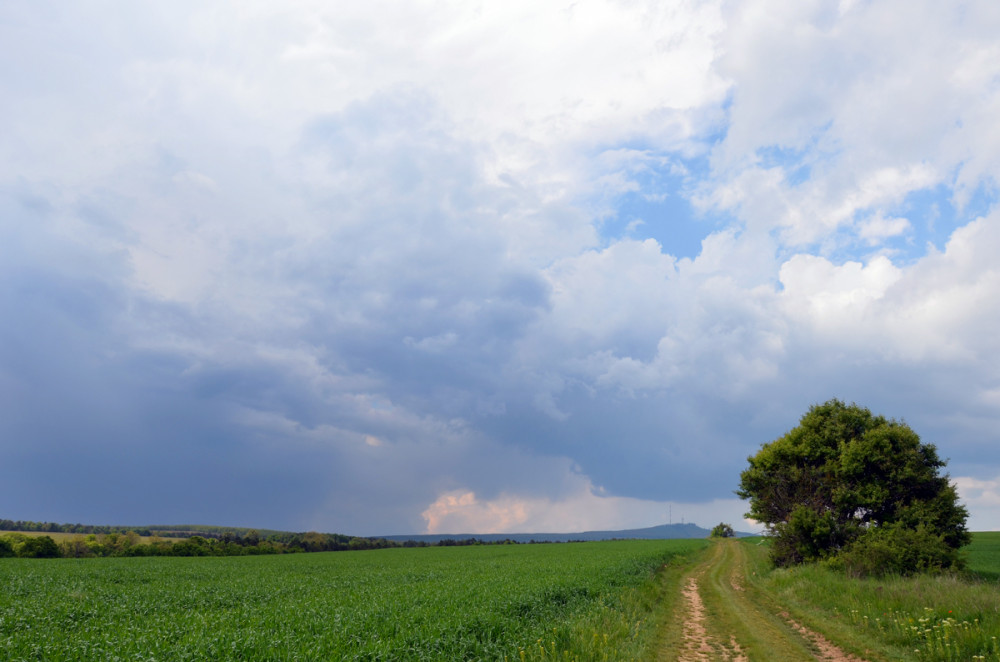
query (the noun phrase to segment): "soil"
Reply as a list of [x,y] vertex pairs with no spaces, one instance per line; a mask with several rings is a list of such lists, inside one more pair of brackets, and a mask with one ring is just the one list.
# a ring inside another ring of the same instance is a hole
[[705,626],[706,618],[705,610],[698,589],[698,577],[692,576],[687,579],[683,592],[684,601],[687,609],[687,618],[684,622],[682,638],[683,640],[681,654],[677,657],[678,662],[697,662],[721,659],[736,662],[748,662],[734,637],[730,637],[730,648],[726,649],[714,638],[709,634]]

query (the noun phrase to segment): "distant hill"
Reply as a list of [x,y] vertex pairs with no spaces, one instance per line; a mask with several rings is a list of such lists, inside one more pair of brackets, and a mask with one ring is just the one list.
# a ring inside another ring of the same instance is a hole
[[[379,536],[388,540],[399,542],[413,541],[418,543],[435,544],[444,540],[462,540],[477,539],[486,542],[495,542],[509,540],[520,543],[541,542],[596,541],[619,539],[656,539],[707,538],[711,531],[692,523],[661,525],[647,528],[609,531],[591,531],[576,533],[521,533],[475,534],[468,533],[450,534],[399,535]],[[756,535],[751,533],[737,532],[738,537]]]

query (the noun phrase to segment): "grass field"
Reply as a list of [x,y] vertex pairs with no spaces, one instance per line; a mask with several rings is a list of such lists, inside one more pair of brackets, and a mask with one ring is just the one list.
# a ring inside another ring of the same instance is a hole
[[969,571],[963,576],[949,575],[853,579],[816,565],[782,570],[767,570],[763,548],[757,548],[757,585],[774,600],[808,625],[840,641],[853,643],[855,648],[870,651],[872,659],[937,661],[1000,660],[1000,585],[997,580],[1000,569],[1000,533],[974,533],[974,541],[967,549]]
[[434,548],[308,554],[271,557],[203,558],[0,559],[0,659],[11,660],[522,660],[639,660],[657,635],[656,608],[670,581],[663,581],[664,565],[683,568],[688,556],[708,545],[707,541],[681,540]]
[[1000,535],[975,534],[975,542],[968,550],[970,568],[969,573],[857,579],[818,564],[775,570],[768,560],[768,547],[763,540],[717,541],[708,552],[696,559],[683,578],[685,588],[683,603],[674,607],[676,617],[664,620],[664,637],[660,644],[661,662],[698,659],[800,662],[819,660],[865,660],[871,662],[1000,660],[1000,586],[991,573],[1000,559]]
[[972,543],[964,549],[967,555],[969,570],[984,579],[1000,580],[1000,531],[996,532],[982,532],[974,534]]
[[[725,643],[733,632],[750,659],[787,660],[812,659],[807,647],[793,643],[778,651],[780,612],[868,660],[1000,660],[1000,533],[978,533],[968,548],[968,574],[855,580],[819,566],[774,570],[767,565],[767,547],[754,540],[713,544],[706,540],[692,540],[421,548],[256,557],[188,558],[0,559],[0,660],[610,660],[677,659],[685,611],[680,599],[682,582],[698,571],[710,625]],[[731,582],[747,582],[733,594]]]

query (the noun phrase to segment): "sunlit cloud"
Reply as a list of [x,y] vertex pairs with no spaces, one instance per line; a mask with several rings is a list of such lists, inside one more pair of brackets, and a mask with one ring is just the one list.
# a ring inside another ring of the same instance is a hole
[[479,499],[474,492],[458,490],[442,494],[424,510],[421,516],[426,522],[426,533],[474,534],[526,532],[531,533],[569,533],[590,530],[615,530],[647,527],[672,523],[694,523],[708,529],[720,522],[731,523],[737,530],[755,532],[761,529],[756,522],[743,518],[747,504],[736,499],[719,499],[703,503],[689,503],[646,500],[600,494],[586,479],[579,477],[574,482],[573,489],[557,498],[537,498],[503,494],[491,499]]

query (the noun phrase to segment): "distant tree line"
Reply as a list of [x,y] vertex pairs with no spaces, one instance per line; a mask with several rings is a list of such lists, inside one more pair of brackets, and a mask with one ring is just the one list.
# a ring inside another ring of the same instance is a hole
[[0,519],[0,531],[19,532],[80,534],[86,535],[93,534],[125,534],[131,531],[143,537],[161,536],[175,538],[186,538],[197,535],[208,538],[220,538],[223,532],[230,530],[226,527],[169,527],[161,526],[139,527],[129,527],[102,525],[64,524],[49,522],[39,522],[19,520]]
[[[125,534],[133,532],[142,537],[159,536],[173,538],[187,538],[198,535],[204,538],[221,539],[226,533],[244,535],[258,530],[246,528],[209,526],[198,525],[168,526],[161,525],[140,527],[130,526],[63,524],[51,522],[39,522],[20,520],[0,519],[0,531],[46,533],[89,534]],[[263,531],[265,539],[268,535],[284,532],[270,531]]]
[[[171,527],[144,527],[129,529],[123,527],[6,520],[0,518],[0,531],[10,532],[0,535],[0,557],[45,558],[121,557],[128,556],[231,556],[365,550],[404,547],[457,546],[492,544],[516,544],[514,540],[484,541],[476,538],[462,539],[445,539],[435,543],[411,540],[400,542],[379,538],[356,537],[341,534],[309,532],[301,533],[269,531],[264,534],[256,530],[225,527],[185,527],[182,531]],[[25,535],[29,533],[76,534],[71,537],[58,536],[58,541],[47,535]],[[158,536],[167,536],[181,540],[168,540]]]
[[135,530],[124,533],[77,534],[71,537],[61,536],[56,540],[48,535],[32,535],[16,532],[0,535],[0,557],[45,558],[66,558],[140,556],[232,556],[374,549],[401,546],[397,543],[383,539],[361,538],[317,533],[287,534],[284,540],[261,539],[251,534],[243,537],[225,533],[218,538],[207,538],[200,535],[194,535],[175,541],[158,538],[142,538]]
[[154,535],[149,528],[123,527],[95,525],[71,524],[62,524],[51,522],[39,522],[19,520],[0,519],[0,531],[25,532],[78,533],[82,534],[117,533],[123,534],[131,530],[141,536],[149,536]]

